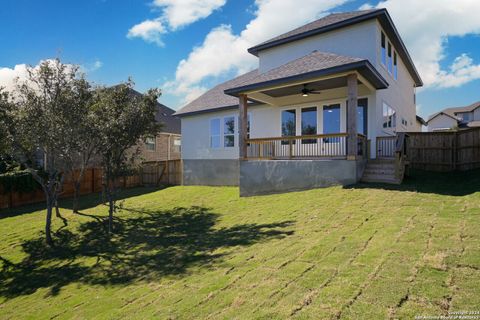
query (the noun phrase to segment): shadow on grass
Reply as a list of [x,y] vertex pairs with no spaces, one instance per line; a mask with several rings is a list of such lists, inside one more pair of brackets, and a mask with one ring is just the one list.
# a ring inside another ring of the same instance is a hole
[[[4,209],[0,210],[0,220],[4,218],[17,216],[19,215],[26,214],[38,211],[45,211],[46,207],[44,202],[40,202],[42,203],[33,204],[11,209]],[[137,187],[135,188],[120,190],[118,194],[118,200],[123,200],[128,198],[142,195],[158,191],[164,189],[164,187],[160,188],[146,187]],[[81,196],[79,203],[79,210],[84,210],[98,206],[102,203],[102,193],[100,192],[90,194]],[[73,206],[72,198],[66,198],[64,199],[60,199],[59,206],[66,209],[71,210]]]
[[12,298],[33,293],[40,288],[49,288],[51,296],[58,294],[61,288],[71,283],[82,283],[96,285],[122,285],[141,280],[147,281],[156,280],[168,275],[181,275],[196,267],[206,268],[221,260],[223,256],[234,250],[239,246],[245,246],[270,239],[281,238],[291,235],[294,231],[284,230],[294,222],[290,221],[267,224],[242,224],[227,228],[214,228],[219,215],[199,206],[162,211],[135,211],[134,217],[122,220],[115,219],[115,232],[109,240],[105,225],[96,221],[91,221],[81,224],[75,234],[67,230],[62,230],[56,234],[57,247],[53,250],[45,246],[43,236],[32,240],[25,241],[22,246],[26,256],[20,263],[12,263],[0,257],[1,274],[0,279],[0,296]]
[[406,177],[401,185],[395,185],[375,183],[368,183],[370,184],[361,183],[344,188],[352,188],[356,189],[363,188],[378,188],[387,190],[408,191],[454,196],[463,196],[475,193],[480,191],[480,170],[473,170],[462,172],[448,172],[444,173],[436,172],[431,172],[419,170],[412,170],[407,177]]

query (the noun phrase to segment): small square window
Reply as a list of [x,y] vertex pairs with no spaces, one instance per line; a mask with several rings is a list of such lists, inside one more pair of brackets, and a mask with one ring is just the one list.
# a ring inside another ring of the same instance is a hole
[[146,149],[151,151],[155,151],[156,145],[156,141],[155,137],[147,137],[145,140],[145,145]]

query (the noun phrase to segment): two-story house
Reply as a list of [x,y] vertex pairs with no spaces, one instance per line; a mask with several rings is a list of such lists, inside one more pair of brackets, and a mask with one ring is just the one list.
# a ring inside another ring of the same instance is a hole
[[440,131],[447,131],[461,129],[467,129],[471,128],[480,127],[480,101],[479,101],[468,106],[460,107],[447,108],[441,111],[430,116],[427,122],[427,128],[429,132]]
[[[379,154],[392,157],[395,146],[397,132],[414,131],[418,128],[416,115],[415,88],[422,86],[422,81],[404,44],[386,9],[332,14],[248,49],[259,61],[258,68],[215,87],[181,109],[176,113],[182,120],[182,154],[184,174],[183,178],[186,185],[239,185],[241,195],[247,195],[296,190],[340,184],[345,185],[357,182],[363,175],[367,158],[374,158]],[[385,136],[393,137],[382,141]]]

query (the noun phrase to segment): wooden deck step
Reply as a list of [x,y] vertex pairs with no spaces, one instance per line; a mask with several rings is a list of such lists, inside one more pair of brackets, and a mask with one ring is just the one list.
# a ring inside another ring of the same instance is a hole
[[395,176],[395,164],[394,160],[390,159],[377,159],[373,160],[368,161],[361,180],[362,182],[373,183],[401,184],[401,182]]

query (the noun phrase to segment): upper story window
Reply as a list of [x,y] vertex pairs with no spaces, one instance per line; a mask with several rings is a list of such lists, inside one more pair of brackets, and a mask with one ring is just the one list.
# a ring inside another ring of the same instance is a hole
[[173,143],[172,150],[173,152],[177,152],[177,153],[181,152],[181,138],[179,137],[174,137],[173,139]]
[[392,73],[392,46],[390,42],[388,44],[388,55],[387,68],[389,73]]
[[382,31],[381,36],[381,56],[382,62],[386,67],[387,62],[386,47],[386,38],[384,33]]
[[396,126],[396,111],[386,103],[384,101],[383,106],[383,128],[395,128]]
[[156,145],[156,141],[155,137],[147,137],[145,140],[145,145],[146,149],[151,151],[155,151]]
[[394,52],[393,65],[393,75],[395,80],[399,79],[398,78],[398,69],[397,58],[397,54],[398,53]]
[[462,113],[458,113],[457,115],[461,120],[461,122],[465,123],[469,122],[473,120],[473,113],[471,112],[464,112]]

